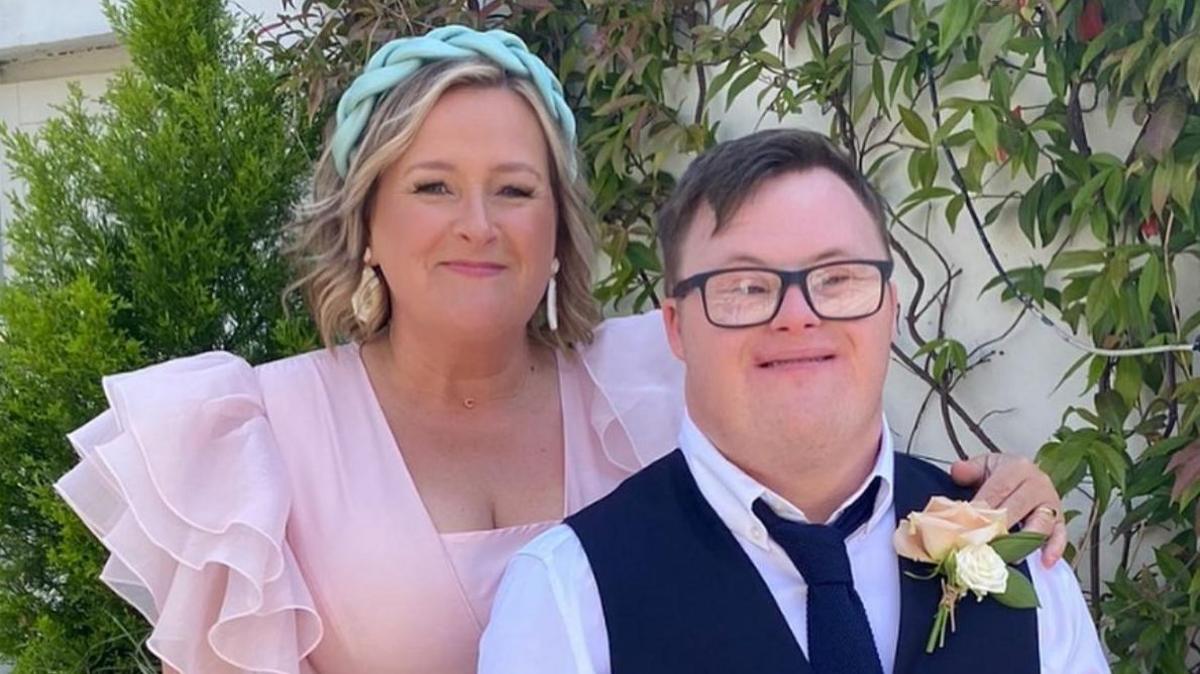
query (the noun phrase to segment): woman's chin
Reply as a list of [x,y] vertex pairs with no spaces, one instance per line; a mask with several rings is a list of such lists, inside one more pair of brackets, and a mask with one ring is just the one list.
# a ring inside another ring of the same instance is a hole
[[524,333],[528,320],[528,316],[511,312],[500,312],[483,308],[464,308],[445,317],[441,324],[445,339],[477,342],[500,339],[507,335],[518,335]]

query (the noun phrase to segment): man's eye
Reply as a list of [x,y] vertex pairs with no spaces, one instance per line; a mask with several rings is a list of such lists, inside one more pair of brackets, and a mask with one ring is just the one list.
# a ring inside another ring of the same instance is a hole
[[500,194],[507,197],[524,198],[529,198],[533,196],[533,190],[528,188],[514,185],[507,185],[500,189]]
[[440,181],[431,181],[429,182],[418,183],[413,190],[415,193],[426,194],[448,194],[448,189],[444,182]]

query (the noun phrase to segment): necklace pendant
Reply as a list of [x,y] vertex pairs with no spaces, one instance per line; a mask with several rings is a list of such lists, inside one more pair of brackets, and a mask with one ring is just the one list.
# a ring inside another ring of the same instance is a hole
[[468,397],[463,399],[462,404],[467,409],[473,409],[476,405],[476,400],[472,397]]

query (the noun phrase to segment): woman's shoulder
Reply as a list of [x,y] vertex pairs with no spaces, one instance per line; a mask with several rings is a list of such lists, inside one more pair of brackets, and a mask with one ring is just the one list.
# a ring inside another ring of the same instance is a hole
[[[291,496],[274,436],[267,421],[257,371],[244,359],[226,352],[211,352],[171,360],[102,379],[109,409],[67,436],[81,461],[54,485],[60,494],[112,553],[101,577],[110,587],[137,608],[156,626],[147,645],[178,671],[205,671],[206,663],[246,666],[256,671],[298,671],[300,659],[316,645],[322,626],[285,538]],[[210,622],[195,620],[195,606],[213,606]]]
[[599,385],[606,389],[625,390],[632,388],[659,387],[679,388],[682,384],[683,366],[670,349],[665,332],[661,312],[656,310],[642,314],[605,319],[595,331],[594,340],[578,349],[579,355]]
[[[666,338],[661,312],[654,311],[638,315],[607,319],[597,328],[593,342],[578,349],[579,356],[599,395],[594,397],[590,411],[592,423],[599,436],[615,446],[605,448],[611,457],[621,457],[617,462],[630,468],[629,452],[636,456],[636,467],[647,465],[674,447],[683,408],[683,364],[673,355]],[[624,434],[612,435],[608,431],[614,423],[624,429]],[[623,435],[629,443],[628,451],[615,445],[624,444]]]

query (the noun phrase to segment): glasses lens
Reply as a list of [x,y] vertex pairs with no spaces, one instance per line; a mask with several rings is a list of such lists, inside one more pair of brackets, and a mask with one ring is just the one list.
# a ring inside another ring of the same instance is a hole
[[857,263],[849,263],[828,266],[813,270],[808,277],[807,284],[815,312],[824,318],[843,319],[866,316],[877,310],[882,300],[883,281],[881,271],[875,266]]
[[704,291],[706,307],[710,321],[718,325],[732,327],[756,324],[768,320],[776,307],[781,285],[779,277],[771,273],[756,271],[728,271],[714,275],[707,280]]

